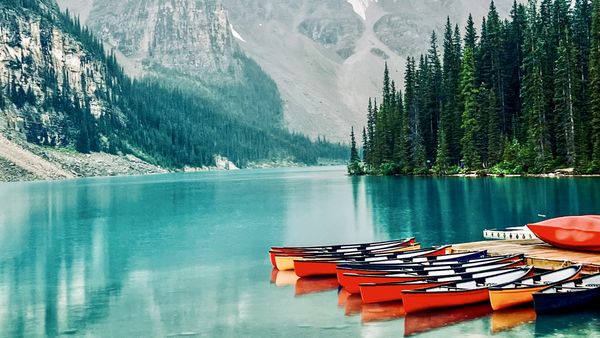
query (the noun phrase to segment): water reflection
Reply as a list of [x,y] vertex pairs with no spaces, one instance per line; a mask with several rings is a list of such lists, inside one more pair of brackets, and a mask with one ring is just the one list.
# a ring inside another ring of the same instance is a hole
[[538,214],[554,217],[562,215],[600,213],[600,191],[597,187],[598,182],[587,178],[538,179],[532,178],[491,178],[479,179],[461,178],[383,177],[364,177],[357,181],[353,181],[354,185],[367,184],[365,191],[367,199],[368,210],[372,211],[373,222],[378,233],[393,237],[416,236],[419,241],[427,245],[462,242],[481,238],[482,228],[502,228],[539,220]]
[[402,318],[407,315],[402,304],[401,300],[400,302],[391,302],[368,304],[362,304],[361,313],[361,319],[363,323],[374,322],[387,321]]
[[336,277],[305,277],[297,279],[295,286],[295,295],[300,296],[308,294],[317,293],[334,290],[338,289],[339,285]]
[[[273,272],[265,251],[271,245],[277,245],[379,240],[416,235],[425,245],[479,239],[484,226],[503,226],[528,221],[540,211],[549,215],[593,212],[600,203],[598,184],[585,180],[513,180],[480,180],[412,178],[346,177],[343,170],[326,168],[264,171],[99,179],[0,185],[0,337],[76,335],[125,337],[134,336],[192,334],[207,336],[311,336],[324,335],[345,337],[360,334],[397,334],[405,327],[423,327],[413,315],[403,319],[403,309],[397,304],[363,305],[358,295],[337,294],[332,279],[303,280],[291,272]],[[585,325],[578,327],[579,316],[565,317],[565,326],[577,332],[589,332],[597,322],[598,315],[585,315]],[[525,324],[501,333],[527,329],[543,332],[544,328]],[[476,321],[475,332],[488,333],[489,328]],[[336,309],[336,297],[344,310]],[[265,282],[268,274],[275,286]],[[561,330],[551,323],[546,326]]]
[[404,336],[410,336],[419,333],[425,332],[452,325],[484,317],[488,315],[492,312],[491,306],[487,303],[478,304],[462,307],[446,309],[440,311],[416,313],[407,314],[404,321]]
[[557,315],[539,315],[536,320],[535,325],[535,332],[536,336],[540,336],[561,335],[561,333],[566,331],[573,336],[577,336],[581,337],[588,336],[597,336],[600,329],[600,310],[597,309],[592,311],[570,312]]
[[494,311],[491,317],[490,327],[490,331],[494,334],[513,329],[522,325],[534,322],[536,319],[536,314],[535,309],[531,306],[524,307],[510,308]]

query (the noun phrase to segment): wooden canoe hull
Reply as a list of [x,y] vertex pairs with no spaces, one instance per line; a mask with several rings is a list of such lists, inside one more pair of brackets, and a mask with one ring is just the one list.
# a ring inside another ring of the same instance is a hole
[[412,313],[430,310],[469,305],[485,302],[489,302],[489,291],[487,287],[477,289],[461,291],[423,292],[410,292],[403,291],[402,297],[406,313]]
[[448,283],[446,282],[425,282],[421,283],[395,283],[373,284],[361,284],[359,288],[362,300],[365,304],[384,302],[399,301],[403,301],[402,291],[413,290],[424,288],[439,286]]

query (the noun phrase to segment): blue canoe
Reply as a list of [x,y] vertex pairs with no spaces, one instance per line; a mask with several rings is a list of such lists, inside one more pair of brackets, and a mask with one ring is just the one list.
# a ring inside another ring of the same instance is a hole
[[571,310],[580,310],[587,309],[591,307],[597,307],[600,300],[600,274],[596,274],[582,277],[547,288],[539,292],[533,294],[534,306],[537,313],[553,313]]

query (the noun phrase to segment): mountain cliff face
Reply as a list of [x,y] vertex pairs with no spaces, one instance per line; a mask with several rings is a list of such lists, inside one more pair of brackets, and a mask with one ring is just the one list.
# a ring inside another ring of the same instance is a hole
[[[312,142],[304,136],[290,133],[281,126],[281,102],[275,85],[259,68],[232,43],[232,33],[222,34],[221,28],[205,38],[222,54],[229,50],[231,63],[226,66],[221,63],[184,62],[187,58],[177,59],[174,53],[169,68],[161,64],[160,71],[148,66],[149,75],[134,81],[124,73],[114,54],[107,54],[103,43],[76,19],[60,13],[54,0],[19,0],[15,2],[0,0],[0,141],[8,146],[0,145],[0,180],[6,166],[17,166],[28,172],[39,171],[52,167],[55,175],[33,175],[39,178],[53,178],[62,177],[130,172],[126,169],[90,171],[93,163],[79,164],[78,156],[62,156],[61,152],[95,158],[97,164],[117,161],[109,155],[122,157],[122,167],[138,166],[135,172],[156,172],[162,169],[138,163],[135,156],[153,164],[175,169],[204,167],[218,165],[224,157],[234,162],[229,167],[276,161],[295,163],[315,163],[321,158],[342,158],[347,151],[345,147],[324,142]],[[159,40],[166,41],[188,34],[169,27],[170,19],[160,19],[155,37],[151,51],[161,51]],[[200,80],[210,79],[209,70],[220,75],[228,73],[232,83],[219,83],[203,88]],[[205,78],[197,74],[198,82],[192,80],[193,69],[204,69]],[[167,51],[149,53],[148,58],[166,58]],[[22,171],[9,170],[9,180]],[[61,162],[68,158],[74,166],[63,166]],[[227,25],[226,16],[221,16],[221,25]],[[189,32],[190,44],[197,43]],[[29,160],[20,161],[27,152]],[[211,90],[209,95],[199,89]]]
[[[282,93],[284,121],[286,126],[314,137],[321,135],[345,141],[351,125],[360,126],[364,124],[365,101],[379,92],[384,61],[389,61],[392,79],[401,85],[403,81],[404,63],[407,56],[417,56],[427,50],[429,37],[433,30],[441,32],[447,15],[454,22],[463,26],[469,13],[479,22],[489,8],[489,1],[459,0],[159,0],[83,0],[61,0],[63,5],[77,10],[88,19],[86,23],[108,43],[116,48],[126,60],[122,62],[131,74],[166,74],[179,80],[199,74],[208,74],[207,81],[201,81],[200,91],[210,92],[215,83],[238,83],[244,66],[235,57],[241,49],[261,66],[275,82],[278,89],[268,90],[256,85],[252,93]],[[508,13],[513,0],[495,0],[501,15]]]
[[[39,2],[39,11],[46,14],[42,16],[36,15],[29,11],[18,8],[11,9],[3,7],[0,16],[3,23],[0,27],[0,89],[15,105],[8,105],[5,99],[0,114],[0,130],[7,130],[31,141],[42,145],[65,146],[74,143],[81,123],[81,116],[76,116],[68,109],[55,109],[66,101],[75,102],[78,107],[86,106],[90,115],[98,121],[117,120],[124,119],[119,110],[110,108],[107,99],[113,94],[107,83],[114,80],[109,73],[106,65],[91,51],[85,49],[81,42],[75,39],[54,23],[58,18],[53,14],[57,9],[53,2]],[[101,132],[99,148],[108,151],[110,135]]]
[[165,84],[187,89],[191,92],[211,101],[233,115],[261,125],[265,124],[277,127],[282,125],[283,117],[282,102],[276,85],[266,73],[252,60],[245,55],[233,35],[234,30],[228,19],[225,9],[214,0],[117,0],[89,1],[86,7],[75,1],[61,0],[61,5],[83,15],[86,19],[85,24],[104,41],[109,48],[114,50],[128,74],[138,78],[155,77]]
[[[262,66],[277,83],[286,103],[285,116],[289,127],[315,135],[332,135],[337,139],[345,140],[351,125],[364,126],[365,107],[368,97],[380,92],[383,64],[387,60],[390,64],[392,78],[402,85],[405,60],[407,56],[426,52],[432,30],[441,31],[448,15],[452,21],[463,26],[470,12],[478,22],[488,10],[489,1],[461,0],[298,0],[222,0],[231,21],[246,42],[240,44],[244,50]],[[512,0],[497,0],[496,4],[501,14],[508,13]]]

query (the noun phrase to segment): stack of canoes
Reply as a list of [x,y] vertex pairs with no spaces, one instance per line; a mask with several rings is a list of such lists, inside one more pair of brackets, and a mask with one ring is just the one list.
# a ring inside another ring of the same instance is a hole
[[494,311],[533,302],[537,312],[547,312],[593,304],[600,300],[600,274],[586,277],[580,277],[581,266],[572,266],[549,272],[535,273],[531,267],[525,265],[524,255],[514,255],[489,257],[486,251],[451,254],[448,246],[421,248],[413,237],[394,241],[303,247],[272,247],[270,251],[271,263],[278,269],[296,275],[302,281],[319,280],[327,283],[327,288],[318,287],[314,290],[334,288],[337,282],[347,294],[360,296],[363,304],[386,302],[403,302],[403,312],[410,313],[483,303],[491,304]]

